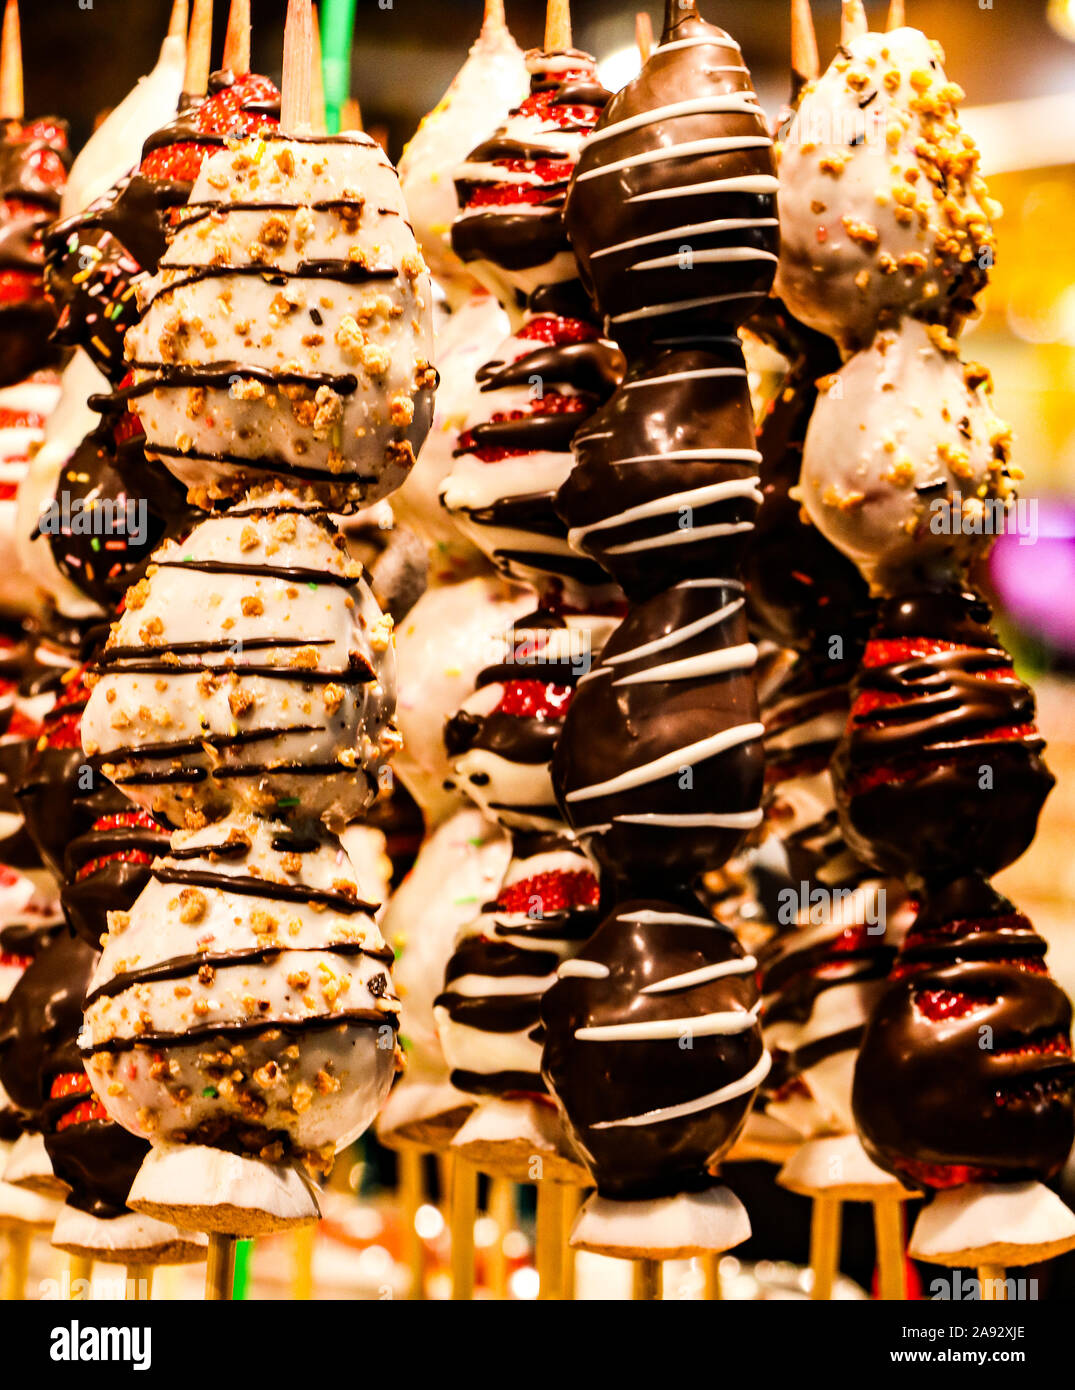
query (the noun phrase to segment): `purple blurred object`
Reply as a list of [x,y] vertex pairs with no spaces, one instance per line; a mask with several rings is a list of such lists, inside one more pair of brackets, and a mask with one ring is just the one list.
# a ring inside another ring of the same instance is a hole
[[1022,500],[1022,511],[1012,519],[1012,529],[998,537],[991,556],[990,571],[997,593],[1014,622],[1030,636],[1040,638],[1067,655],[1075,653],[1075,502],[1057,498]]

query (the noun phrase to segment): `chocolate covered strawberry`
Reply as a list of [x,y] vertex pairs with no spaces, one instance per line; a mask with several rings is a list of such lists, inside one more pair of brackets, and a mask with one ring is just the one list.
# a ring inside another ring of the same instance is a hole
[[990,886],[972,876],[937,893],[919,915],[904,944],[863,1039],[855,1075],[854,1110],[863,1143],[873,1159],[911,1185],[937,1190],[967,1183],[1051,1177],[1061,1168],[1075,1139],[1074,1068],[1070,1040],[1071,1004],[1063,990],[1049,977],[1044,961],[1046,944],[1024,916]]
[[148,1147],[109,1120],[90,1088],[76,1042],[82,1021],[82,1002],[98,955],[93,948],[64,932],[36,956],[0,1011],[0,1078],[30,1129],[42,1133],[55,1174],[72,1188],[68,1204],[105,1219],[124,1214],[127,1194]]
[[16,790],[17,802],[25,818],[27,828],[46,866],[62,884],[64,877],[64,856],[70,841],[90,827],[102,814],[126,809],[127,803],[115,787],[86,761],[81,744],[81,718],[90,694],[91,667],[83,666],[69,672],[51,709],[45,714],[40,733],[28,755]]
[[0,123],[0,387],[10,385],[55,362],[56,352],[48,337],[55,323],[55,309],[46,299],[43,284],[44,232],[57,215],[70,161],[66,125],[51,118],[27,122],[12,120]]
[[943,882],[974,871],[990,877],[1022,854],[1034,836],[1039,811],[1054,781],[1040,755],[1045,744],[1036,727],[1033,692],[1015,676],[1011,660],[990,628],[988,606],[974,594],[942,589],[884,602],[857,680],[849,722],[832,767],[846,837],[859,856],[881,869],[918,882]]
[[516,834],[512,857],[500,892],[462,932],[445,972],[445,988],[434,1004],[438,1030],[455,1087],[477,1094],[544,1094],[546,1089],[540,1075],[541,1055],[540,1009],[542,996],[555,979],[558,964],[575,955],[597,927],[599,887],[593,866],[571,837],[557,834]]
[[114,384],[124,375],[123,338],[138,316],[131,282],[143,271],[155,272],[168,235],[185,206],[204,160],[223,146],[226,139],[276,127],[279,114],[279,92],[270,80],[250,73],[239,77],[223,71],[211,76],[206,97],[188,99],[176,117],[147,140],[138,169],[86,210],[55,225],[48,238],[47,287],[61,309],[59,340],[83,347]]
[[150,869],[154,859],[168,851],[169,833],[147,812],[140,808],[128,807],[102,815],[67,844],[63,864],[65,882],[60,894],[63,907],[71,926],[86,940],[96,946],[107,929],[107,912],[129,910],[150,879]]

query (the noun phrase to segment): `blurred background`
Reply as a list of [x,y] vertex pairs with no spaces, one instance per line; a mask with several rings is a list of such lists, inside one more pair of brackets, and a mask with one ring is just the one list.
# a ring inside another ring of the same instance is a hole
[[[1075,995],[1075,853],[1075,533],[1075,0],[907,0],[908,20],[943,45],[949,76],[966,91],[965,123],[978,140],[992,192],[1006,209],[998,230],[998,260],[982,319],[967,330],[965,352],[993,369],[997,410],[1015,427],[1017,462],[1026,472],[1023,496],[1036,506],[1031,537],[1002,537],[980,582],[993,591],[1005,640],[1038,692],[1040,719],[1058,781],[1034,847],[1000,882],[1050,940],[1052,972]],[[69,119],[76,150],[101,116],[153,65],[167,22],[171,0],[30,0],[21,6],[28,114],[55,113]],[[460,67],[481,23],[482,0],[357,0],[357,32],[351,67],[351,91],[361,104],[366,127],[381,137],[394,158]],[[777,111],[787,95],[788,0],[704,0],[704,14],[737,36],[766,109]],[[383,1213],[350,1203],[338,1209],[333,1237],[320,1251],[319,1281],[332,1287],[335,1261],[361,1251],[372,1296],[394,1279],[412,1235],[385,1226]],[[606,85],[621,86],[638,67],[633,38],[636,9],[649,8],[658,31],[662,5],[624,0],[573,0],[576,44],[598,55]],[[758,1236],[744,1255],[777,1249],[799,1261],[806,1255],[806,1220],[774,1197],[769,1182],[762,1200],[748,1200]],[[253,0],[253,68],[279,80],[285,0]],[[421,1218],[428,1269],[443,1271],[443,1193],[430,1170]],[[514,1250],[496,1252],[494,1277],[518,1297],[534,1296],[527,1240],[519,1233]],[[509,24],[523,47],[541,43],[545,0],[506,0]],[[262,1291],[284,1297],[294,1293],[295,1262],[270,1246],[261,1253]],[[391,1158],[372,1146],[347,1173],[351,1185],[374,1190],[391,1178]],[[813,0],[823,65],[837,43],[840,0]],[[849,1231],[850,1271],[867,1286],[872,1260],[869,1231]],[[1075,1296],[1075,1264],[1069,1259],[1052,1269],[1052,1295]],[[865,0],[873,26],[883,25],[888,0]],[[221,51],[228,3],[217,0],[217,54]]]

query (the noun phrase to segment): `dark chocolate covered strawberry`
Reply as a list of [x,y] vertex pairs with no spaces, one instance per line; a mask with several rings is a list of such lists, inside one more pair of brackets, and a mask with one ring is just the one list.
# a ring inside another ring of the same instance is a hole
[[865,1147],[875,1161],[911,1185],[936,1190],[966,1183],[1051,1178],[1061,1169],[1075,1140],[1075,1071],[1070,1040],[1072,1005],[1063,990],[1050,978],[1044,960],[1046,944],[1023,914],[981,879],[967,877],[930,898],[908,935],[861,1044],[853,1095],[855,1118]]
[[43,276],[45,230],[57,215],[70,161],[66,124],[49,117],[33,121],[10,120],[0,123],[0,387],[11,384],[56,361],[56,350],[48,341],[57,314],[45,296]]
[[150,879],[150,868],[154,859],[168,851],[169,835],[146,810],[131,806],[102,815],[85,831],[71,839],[64,854],[64,885],[61,891],[61,900],[70,925],[85,939],[96,946],[107,929],[107,914],[111,911],[128,911]]
[[1034,837],[1039,812],[1055,780],[1040,756],[1045,744],[1036,726],[1033,692],[1015,676],[1012,661],[991,630],[988,606],[974,593],[945,590],[889,599],[882,606],[856,684],[849,723],[832,767],[846,838],[861,859],[912,881],[944,882],[969,873],[991,876],[1020,856]]

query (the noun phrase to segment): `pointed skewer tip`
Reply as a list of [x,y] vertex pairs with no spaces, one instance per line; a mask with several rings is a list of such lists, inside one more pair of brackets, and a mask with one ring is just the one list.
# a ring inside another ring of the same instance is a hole
[[23,71],[20,21],[16,0],[7,0],[0,37],[0,119],[21,119],[24,114]]
[[289,0],[284,36],[283,63],[281,86],[281,130],[287,133],[298,133],[309,130],[311,121],[312,69],[314,50],[314,33],[311,0]]
[[232,0],[224,44],[223,63],[224,68],[237,75],[248,73],[250,69],[250,0]]
[[572,45],[572,29],[569,0],[548,0],[544,45],[545,52],[558,52],[570,50]]
[[180,37],[185,41],[188,23],[188,0],[173,0],[167,33],[168,38]]
[[326,111],[322,51],[318,10],[317,6],[313,5],[311,11],[312,34],[310,119],[313,132],[317,134],[327,133],[328,128]]
[[504,4],[504,0],[486,0],[482,28],[481,32],[487,36],[503,33],[507,28]]
[[791,64],[793,73],[804,83],[815,80],[820,75],[820,67],[817,43],[811,8],[810,0],[792,0],[791,11]]
[[636,14],[636,43],[644,66],[652,54],[654,45],[654,35],[651,17],[648,12],[641,11]]
[[207,90],[211,61],[213,11],[212,0],[194,0],[187,43],[187,59],[184,80],[184,92],[193,96],[204,95]]
[[841,41],[844,45],[869,32],[868,22],[862,0],[842,0],[841,25]]

